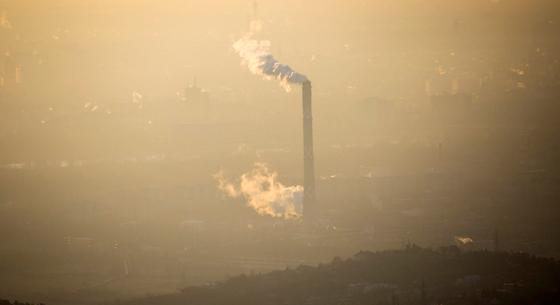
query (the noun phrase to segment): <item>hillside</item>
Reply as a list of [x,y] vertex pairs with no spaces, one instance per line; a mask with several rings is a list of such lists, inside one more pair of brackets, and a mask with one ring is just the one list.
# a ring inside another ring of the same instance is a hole
[[527,254],[501,252],[497,253],[485,251],[463,252],[454,247],[434,250],[411,246],[404,250],[376,252],[361,252],[346,260],[335,258],[332,262],[312,267],[306,266],[263,274],[236,276],[225,281],[206,286],[185,288],[180,293],[143,298],[126,303],[131,305],[220,304],[403,304],[560,304],[560,264],[556,260],[531,256]]

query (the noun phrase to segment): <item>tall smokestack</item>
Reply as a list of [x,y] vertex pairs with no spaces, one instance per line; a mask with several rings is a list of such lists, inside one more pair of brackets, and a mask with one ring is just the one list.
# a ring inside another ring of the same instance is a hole
[[312,94],[311,83],[309,80],[305,80],[302,84],[302,95],[303,117],[303,135],[304,157],[304,188],[303,211],[304,219],[308,219],[313,218],[316,213],[315,199],[315,179],[314,164],[313,141],[312,118]]

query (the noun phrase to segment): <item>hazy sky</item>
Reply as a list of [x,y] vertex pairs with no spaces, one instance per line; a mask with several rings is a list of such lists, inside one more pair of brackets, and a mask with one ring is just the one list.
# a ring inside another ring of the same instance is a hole
[[[528,240],[543,241],[540,253],[557,253],[558,201],[557,173],[551,168],[559,163],[558,126],[560,75],[560,1],[556,0],[307,0],[193,0],[0,0],[0,233],[0,280],[8,284],[0,288],[26,300],[37,289],[62,295],[90,287],[93,299],[102,300],[98,291],[119,291],[120,281],[106,281],[129,267],[157,283],[163,273],[173,279],[160,287],[175,290],[186,282],[201,283],[246,271],[228,263],[213,265],[215,255],[247,257],[327,258],[371,248],[397,247],[407,239],[428,246],[448,245],[457,236],[489,241],[498,226],[512,250],[524,250]],[[289,94],[276,82],[251,73],[232,45],[250,30],[250,21],[257,19],[263,28],[250,38],[268,42],[275,59],[312,80],[314,143],[318,200],[326,221],[317,228],[342,232],[337,239],[307,240],[273,216],[291,219],[299,213],[303,181],[302,110],[299,85]],[[81,252],[70,253],[76,236],[99,261],[85,262]],[[209,99],[188,99],[186,92],[205,92]],[[283,209],[261,204],[263,197],[267,203],[283,203]],[[195,78],[202,91],[187,87]],[[151,293],[137,287],[133,294]],[[34,273],[49,271],[42,279]],[[97,279],[84,279],[97,273]]]
[[[252,1],[62,1],[3,1],[0,6],[7,14],[13,29],[4,35],[2,49],[18,53],[26,62],[26,71],[41,74],[54,86],[69,86],[85,89],[95,85],[98,95],[106,91],[107,97],[128,94],[133,90],[140,90],[148,96],[168,96],[179,90],[194,76],[198,76],[199,82],[223,99],[231,90],[243,92],[243,88],[255,87],[254,93],[263,87],[266,92],[281,90],[272,83],[264,84],[239,66],[239,61],[230,44],[248,30],[248,22],[254,15]],[[276,57],[316,81],[317,93],[332,93],[342,88],[361,97],[373,95],[395,97],[400,95],[411,96],[423,91],[422,78],[437,66],[435,52],[455,53],[458,58],[475,57],[469,48],[477,45],[477,52],[484,51],[486,43],[490,47],[500,46],[508,56],[520,50],[510,50],[516,43],[516,37],[538,32],[539,36],[556,34],[553,29],[559,21],[556,1],[422,1],[418,0],[396,1],[289,1],[258,1],[257,16],[264,24],[260,39],[270,40]],[[407,90],[401,90],[403,81],[410,83]],[[524,40],[525,47],[535,48]]]

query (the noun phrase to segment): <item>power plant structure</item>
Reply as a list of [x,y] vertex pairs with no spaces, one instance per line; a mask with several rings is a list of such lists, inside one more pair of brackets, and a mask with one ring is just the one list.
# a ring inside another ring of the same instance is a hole
[[252,38],[253,33],[249,32],[241,38],[233,43],[233,48],[240,56],[243,60],[242,63],[246,65],[253,74],[265,76],[266,79],[277,79],[287,92],[290,88],[289,84],[302,84],[303,131],[304,161],[304,174],[303,197],[302,212],[304,221],[311,220],[317,216],[314,164],[313,141],[312,116],[312,94],[311,83],[306,76],[295,71],[290,66],[281,63],[273,57],[270,51],[270,44],[259,41]]
[[314,159],[313,144],[312,110],[312,89],[310,80],[305,80],[302,84],[302,97],[303,119],[303,138],[304,160],[304,185],[303,208],[303,214],[304,220],[312,220],[316,214],[317,209],[316,204],[315,181]]

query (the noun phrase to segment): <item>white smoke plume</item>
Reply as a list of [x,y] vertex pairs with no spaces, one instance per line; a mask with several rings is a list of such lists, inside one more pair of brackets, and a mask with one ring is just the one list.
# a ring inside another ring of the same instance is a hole
[[282,64],[275,59],[270,52],[271,43],[267,40],[257,40],[253,38],[254,33],[247,33],[233,44],[233,48],[239,55],[242,59],[242,64],[245,64],[253,74],[261,75],[265,77],[265,79],[275,79],[279,81],[281,86],[287,91],[291,90],[290,84],[300,84],[309,79],[306,76],[295,71],[288,65]]
[[455,236],[454,239],[457,245],[469,245],[474,243],[474,240],[470,237],[459,236]]
[[246,201],[247,206],[252,207],[259,215],[267,215],[278,218],[291,219],[299,218],[302,214],[302,209],[303,187],[298,185],[294,186],[285,186],[277,181],[277,173],[268,169],[265,163],[256,163],[253,169],[240,177],[239,186],[230,182],[224,176],[222,170],[213,176],[218,181],[218,188],[230,197],[235,198],[244,197]]

